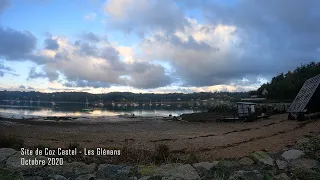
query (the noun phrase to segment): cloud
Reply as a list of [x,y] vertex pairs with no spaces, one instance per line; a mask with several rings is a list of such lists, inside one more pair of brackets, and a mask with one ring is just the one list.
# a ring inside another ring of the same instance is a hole
[[[303,63],[314,61],[319,61],[320,52],[316,49],[320,47],[320,34],[318,33],[320,29],[320,14],[317,10],[320,4],[319,1],[312,0],[305,3],[298,1],[289,2],[285,1],[260,2],[249,0],[247,1],[237,1],[233,4],[228,5],[220,3],[216,1],[201,1],[201,3],[193,3],[189,9],[193,9],[198,8],[202,11],[206,19],[205,23],[200,23],[194,19],[188,19],[188,25],[173,32],[163,31],[154,32],[147,36],[141,44],[142,53],[140,55],[142,59],[147,62],[155,60],[161,61],[169,63],[171,67],[174,71],[174,75],[179,79],[184,86],[208,86],[224,84],[230,84],[234,82],[238,82],[245,77],[255,77],[260,76],[267,77],[271,77],[281,72],[285,72]],[[186,6],[191,5],[186,2]]]
[[[91,32],[86,32],[82,34],[81,37],[86,41],[92,42],[96,42],[96,43],[100,41],[100,37],[97,35]],[[106,39],[105,40],[106,42]]]
[[20,76],[14,72],[16,71],[14,70],[10,67],[4,65],[2,61],[0,61],[0,75],[2,78],[5,74],[9,74],[15,76]]
[[90,13],[86,15],[85,15],[84,19],[88,21],[92,21],[95,20],[95,19],[97,15],[96,13]]
[[27,79],[29,79],[27,80],[41,78],[45,78],[48,76],[44,73],[40,72],[36,72],[36,67],[32,67],[29,72],[28,75]]
[[3,62],[0,61],[0,70],[13,71],[15,71],[13,69],[4,65]]
[[[196,91],[200,90],[225,89],[232,91],[236,89],[245,90],[253,88],[262,83],[261,79],[271,77],[277,74],[294,68],[302,63],[313,61],[319,61],[320,50],[320,14],[317,9],[320,5],[319,0],[310,0],[305,2],[294,0],[289,2],[272,0],[267,2],[253,0],[225,2],[212,0],[186,1],[158,0],[107,0],[104,6],[107,30],[110,30],[108,36],[112,35],[113,30],[137,33],[141,41],[132,46],[123,46],[117,42],[110,42],[107,38],[92,32],[85,32],[76,39],[60,36],[51,36],[45,40],[45,49],[36,49],[36,38],[29,32],[0,28],[0,58],[7,60],[29,60],[35,62],[39,72],[32,68],[29,73],[29,78],[47,78],[51,81],[62,80],[65,86],[76,87],[92,87],[127,86],[135,88],[152,90],[172,85],[180,85],[183,91],[190,89]],[[6,71],[0,69],[0,76]]]
[[36,71],[36,67],[32,67],[29,72],[28,75],[27,80],[42,78],[49,78],[47,79],[51,82],[59,79],[59,74],[56,70],[51,68],[48,66],[44,66],[43,69],[44,72],[38,72]]
[[10,4],[10,0],[1,0],[0,3],[0,15],[4,10],[4,9],[8,7]]
[[30,32],[26,31],[17,31],[13,29],[9,28],[4,28],[0,26],[0,40],[1,38],[0,45],[0,58],[3,58],[7,60],[25,60],[32,52],[35,48],[36,46],[37,40]]
[[22,89],[26,89],[26,86],[22,85],[20,85],[19,88]]
[[45,41],[45,48],[51,50],[57,50],[59,47],[59,45],[56,40],[51,38],[47,38]]
[[76,81],[71,81],[64,84],[67,87],[85,87],[102,88],[106,88],[110,87],[110,85],[104,82],[98,81],[93,82],[95,81],[93,81],[80,80]]
[[115,85],[130,86],[140,88],[151,88],[163,86],[171,83],[169,75],[166,74],[164,68],[159,65],[155,65],[151,63],[141,63],[137,60],[130,62],[128,62],[121,60],[119,52],[115,46],[110,44],[105,38],[98,42],[91,42],[80,40],[73,42],[69,41],[66,37],[54,37],[59,45],[59,49],[53,50],[41,49],[29,59],[41,65],[41,72],[37,72],[35,67],[31,68],[28,79],[41,78],[47,78],[51,81],[59,80],[60,74],[67,81],[66,86],[75,87],[101,87],[105,88],[111,85]]
[[105,11],[108,17],[110,17],[107,22],[110,27],[119,28],[126,32],[134,32],[143,35],[149,31],[156,30],[160,30],[173,31],[178,28],[182,27],[186,24],[184,13],[182,9],[173,1],[169,0],[106,0]]
[[141,62],[136,62],[131,65],[130,73],[131,71],[130,79],[128,85],[138,88],[144,89],[155,88],[164,86],[168,85],[172,83],[171,80],[170,76],[169,76],[165,74],[165,70],[162,66],[158,65],[145,63]]
[[186,26],[184,30],[173,33],[158,33],[146,38],[141,45],[142,52],[141,57],[145,61],[151,61],[155,59],[162,61],[168,62],[174,71],[174,75],[178,77],[184,86],[208,86],[231,83],[231,81],[244,76],[260,73],[261,67],[260,69],[256,67],[252,69],[249,68],[259,63],[252,59],[243,58],[242,49],[238,48],[237,45],[239,38],[236,32],[236,27],[219,25],[221,26],[201,25],[195,21],[189,20],[190,26]]

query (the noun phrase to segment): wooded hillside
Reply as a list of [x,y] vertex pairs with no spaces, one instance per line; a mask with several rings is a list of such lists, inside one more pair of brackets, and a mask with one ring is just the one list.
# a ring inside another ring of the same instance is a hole
[[297,67],[293,72],[289,71],[285,74],[282,73],[275,77],[273,77],[270,83],[263,84],[257,91],[257,92],[260,96],[265,88],[268,92],[269,93],[265,96],[269,99],[285,100],[294,99],[306,80],[320,74],[320,62],[316,63],[315,62],[311,62],[311,63]]

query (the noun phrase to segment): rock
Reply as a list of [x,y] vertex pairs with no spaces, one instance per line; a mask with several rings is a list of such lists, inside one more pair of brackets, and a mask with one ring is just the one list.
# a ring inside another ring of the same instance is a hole
[[194,163],[193,166],[197,169],[204,169],[208,171],[212,168],[217,165],[218,161],[217,163],[201,162],[199,163]]
[[151,180],[151,176],[145,176],[138,179],[139,180]]
[[[23,175],[35,175],[33,174],[36,170],[37,171],[46,165],[47,161],[47,158],[43,156],[37,156],[33,155],[29,156],[22,156],[20,151],[16,153],[8,158],[6,162],[6,167],[7,167],[14,170],[22,172]],[[22,158],[26,160],[31,160],[31,165],[23,165],[21,164],[22,160]],[[42,163],[42,160],[45,160],[45,164],[39,163],[41,161]],[[32,162],[37,162],[37,164],[33,164]]]
[[285,151],[281,156],[288,161],[290,160],[297,159],[303,156],[304,154],[304,152],[300,150],[294,149],[290,149],[292,150]]
[[149,166],[140,166],[138,172],[142,175],[148,175],[153,174],[156,169],[156,166],[152,165],[147,165]]
[[40,176],[26,176],[25,175],[24,180],[43,180],[44,178]]
[[182,179],[174,177],[162,177],[161,180],[182,180]]
[[283,170],[287,168],[288,164],[286,161],[278,160],[277,159],[276,163],[279,170]]
[[167,164],[159,166],[160,167],[145,168],[139,171],[144,173],[144,175],[153,176],[159,176],[167,178],[180,179],[190,180],[199,179],[200,177],[196,170],[189,164],[181,165],[183,164]]
[[138,179],[139,180],[162,180],[162,177],[158,176],[145,176]]
[[0,168],[0,179],[2,180],[6,180],[7,178],[7,180],[11,179],[16,180],[22,180],[24,179],[21,173],[16,171],[14,171],[10,169],[4,168]]
[[310,169],[317,168],[319,164],[319,162],[313,159],[309,159],[303,158],[302,159],[298,159],[294,160],[291,162],[291,166],[295,169],[295,168]]
[[96,176],[93,174],[84,174],[86,175],[81,175],[74,179],[77,180],[94,180]]
[[252,154],[251,155],[252,157],[258,161],[263,163],[264,164],[272,166],[274,166],[274,160],[265,152],[261,151],[257,151]]
[[67,178],[61,175],[50,175],[47,177],[51,180],[67,180]]
[[88,165],[84,163],[80,162],[73,162],[69,163],[65,163],[63,166],[49,166],[47,167],[42,171],[36,173],[41,173],[38,175],[44,176],[42,175],[49,174],[58,174],[62,175],[66,177],[73,177],[73,178],[77,177],[81,175],[90,174],[94,172],[96,166],[97,165],[93,163]]
[[263,175],[262,175],[257,171],[256,170],[250,171],[249,171],[240,170],[236,172],[230,176],[228,180],[240,180],[238,179],[245,180],[264,180]]
[[304,144],[308,143],[309,142],[309,138],[305,138],[301,139],[296,142],[296,146],[300,148],[302,148]]
[[239,164],[244,165],[252,165],[254,162],[251,158],[245,157],[239,160]]
[[16,150],[9,148],[1,148],[0,151],[0,166],[3,166],[4,165],[6,160],[11,156],[17,152]]
[[130,176],[134,176],[134,174],[132,170],[132,167],[127,166],[129,167],[124,166],[107,164],[103,164],[99,165],[98,169],[96,173],[96,174],[98,178],[107,179],[117,179],[122,180],[129,179]]
[[287,174],[283,173],[281,173],[281,174],[275,177],[275,179],[280,180],[290,180],[290,178]]
[[223,161],[218,161],[220,162],[216,165],[219,167],[224,168],[229,168],[238,167],[239,165],[239,163],[235,161],[221,160]]
[[212,163],[206,162],[194,163],[193,166],[193,168],[194,166],[200,176],[206,176],[212,168],[216,166],[218,163],[218,161],[216,161]]

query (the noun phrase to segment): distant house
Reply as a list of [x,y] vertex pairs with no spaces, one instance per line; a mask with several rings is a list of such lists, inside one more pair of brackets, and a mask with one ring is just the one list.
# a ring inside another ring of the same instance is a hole
[[262,95],[266,96],[268,93],[267,89],[265,87],[263,91],[262,90]]

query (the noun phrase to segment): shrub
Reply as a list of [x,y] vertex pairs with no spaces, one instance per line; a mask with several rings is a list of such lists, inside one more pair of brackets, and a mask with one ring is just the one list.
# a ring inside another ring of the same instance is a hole
[[170,156],[169,147],[167,145],[161,144],[157,146],[155,151],[154,154],[154,160],[156,164],[160,164],[166,162],[168,162],[170,160]]
[[0,138],[0,148],[12,148],[18,150],[23,147],[24,143],[25,142],[21,139],[15,136],[13,136],[1,135]]
[[312,137],[314,138],[310,138],[309,141],[302,144],[302,148],[305,153],[310,157],[315,159],[320,160],[320,139],[316,137]]

